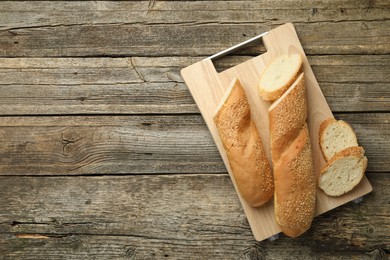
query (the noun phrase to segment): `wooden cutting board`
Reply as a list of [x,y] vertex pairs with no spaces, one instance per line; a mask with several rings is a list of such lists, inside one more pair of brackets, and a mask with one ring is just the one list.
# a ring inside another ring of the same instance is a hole
[[[211,59],[202,60],[183,69],[181,73],[211,133],[234,185],[243,207],[256,240],[260,241],[276,234],[281,231],[274,221],[273,200],[258,208],[251,207],[240,197],[228,162],[227,157],[212,117],[220,101],[233,78],[237,77],[245,89],[251,108],[252,117],[256,123],[269,158],[271,158],[270,151],[268,120],[268,109],[271,103],[261,100],[257,88],[260,75],[264,69],[273,59],[282,54],[299,52],[303,58],[303,66],[308,102],[308,119],[314,159],[314,169],[317,176],[325,163],[320,150],[318,140],[318,132],[320,123],[325,119],[333,116],[314,75],[292,24],[288,23],[278,27],[270,31],[262,37],[267,52],[219,73],[216,70]],[[360,184],[352,191],[342,196],[333,198],[328,196],[317,188],[316,215],[319,215],[366,194],[372,191],[372,187],[365,176]]]

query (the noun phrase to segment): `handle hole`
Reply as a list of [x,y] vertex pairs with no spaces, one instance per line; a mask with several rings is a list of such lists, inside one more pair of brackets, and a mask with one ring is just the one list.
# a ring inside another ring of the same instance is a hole
[[248,44],[237,50],[232,53],[227,54],[224,56],[212,59],[213,64],[217,72],[220,73],[228,69],[246,61],[252,58],[260,55],[267,52],[263,42],[262,38],[261,38]]

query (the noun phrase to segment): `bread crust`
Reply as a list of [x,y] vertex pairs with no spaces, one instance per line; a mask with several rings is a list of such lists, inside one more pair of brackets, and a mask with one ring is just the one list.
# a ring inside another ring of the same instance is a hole
[[340,159],[347,157],[353,157],[364,160],[363,161],[363,165],[362,172],[359,179],[355,180],[355,184],[351,185],[350,189],[344,191],[346,192],[342,193],[344,194],[350,191],[359,184],[363,177],[367,167],[368,161],[366,157],[364,156],[365,152],[362,146],[354,146],[353,147],[349,147],[339,152],[332,157],[321,170],[320,175],[318,179],[318,185],[327,195],[332,196],[339,196],[343,194],[338,195],[331,195],[326,192],[320,185],[321,178],[327,171],[332,165]]
[[315,208],[316,184],[315,177],[313,173],[313,163],[310,139],[307,124],[304,125],[299,134],[290,145],[283,153],[274,165],[275,189],[275,218],[277,223],[284,233],[291,237],[298,237],[310,228],[314,216]]
[[331,159],[325,153],[325,147],[323,147],[324,143],[325,136],[325,132],[326,130],[331,124],[338,123],[350,129],[351,133],[353,133],[355,142],[357,143],[357,138],[355,133],[351,126],[349,124],[342,120],[337,120],[334,118],[328,118],[321,123],[319,130],[319,143],[321,152],[325,160],[328,161]]
[[279,60],[274,60],[271,64],[269,64],[265,70],[263,72],[260,78],[259,85],[259,93],[262,98],[266,101],[274,101],[281,97],[286,90],[290,87],[297,78],[303,71],[303,62],[302,57],[298,54],[300,58],[300,62],[298,67],[293,69],[295,69],[295,70],[292,77],[286,82],[286,84],[281,86],[277,89],[273,91],[269,91],[267,90],[262,86],[261,79],[267,72],[268,74],[268,69],[272,64],[273,62],[277,62]]
[[333,118],[329,118],[325,120],[320,124],[319,131],[319,141],[320,149],[324,159],[327,161],[331,158],[328,158],[325,153],[325,147],[323,147],[323,144],[325,136],[325,131],[330,124],[338,122],[337,121],[337,120]]
[[302,73],[291,86],[287,92],[283,94],[281,98],[269,107],[269,116],[270,120],[269,123],[271,142],[272,161],[275,163],[279,158],[284,150],[285,151],[299,134],[307,118],[307,105],[304,78],[304,74]]
[[289,89],[277,100],[269,107],[269,119],[271,142],[272,159],[274,166],[275,189],[274,204],[276,222],[285,234],[291,237],[297,237],[309,229],[315,212],[316,181],[313,169],[313,162],[310,137],[306,121],[307,115],[307,103],[304,80],[304,75],[302,72]]
[[251,117],[249,104],[244,91],[238,79],[234,79],[228,89],[230,91],[222,101],[213,119],[217,128],[229,162],[238,191],[244,200],[253,207],[257,207],[262,205],[271,199],[274,189],[273,177],[271,172],[271,168],[256,126]]
[[[353,146],[351,147],[345,148],[345,149],[341,151],[336,154],[328,161],[326,165],[332,164],[332,163],[340,158],[342,158],[348,156],[360,157],[364,156],[365,152],[362,146]],[[323,169],[324,169],[327,167],[325,166]]]

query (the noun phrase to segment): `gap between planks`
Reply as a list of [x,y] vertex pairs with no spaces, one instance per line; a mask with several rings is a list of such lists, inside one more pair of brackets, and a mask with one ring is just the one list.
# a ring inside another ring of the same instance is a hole
[[[177,113],[119,113],[121,112],[115,113],[77,113],[71,114],[73,113],[47,114],[0,114],[0,118],[11,117],[105,117],[109,116],[124,117],[135,116],[133,117],[140,116],[151,116],[149,117],[156,116],[198,116],[202,115],[198,112],[183,112],[178,111]],[[374,111],[345,111],[331,112],[335,115],[350,114],[386,114],[390,113],[389,109],[381,111],[376,110]]]
[[[171,177],[177,176],[184,177],[189,176],[193,177],[198,176],[224,176],[228,177],[228,174],[225,170],[224,172],[202,173],[195,173],[197,172],[191,173],[192,172],[186,173],[177,173],[165,172],[143,173],[134,173],[112,174],[107,173],[89,174],[78,174],[70,175],[62,174],[56,175],[52,174],[32,175],[24,175],[20,174],[10,175],[0,175],[0,179],[4,177],[19,178],[58,178],[63,177],[67,178],[80,177],[94,178],[107,177],[117,178],[133,176],[153,176],[166,177],[164,176]],[[371,175],[376,175],[390,174],[390,172],[386,171],[381,171],[373,172],[365,172],[365,174],[369,179]]]

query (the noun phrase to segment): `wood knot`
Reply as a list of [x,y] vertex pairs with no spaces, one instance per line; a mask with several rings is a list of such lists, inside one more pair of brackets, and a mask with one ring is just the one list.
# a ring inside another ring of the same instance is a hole
[[265,258],[261,249],[259,246],[256,245],[252,247],[245,250],[244,254],[244,258],[250,260],[264,260]]
[[85,137],[81,137],[77,139],[73,138],[73,136],[71,133],[69,137],[66,133],[61,133],[61,139],[62,149],[63,153],[65,153],[67,148],[68,150],[71,146],[72,145],[79,141],[83,139]]
[[127,249],[125,253],[125,255],[127,258],[134,259],[136,258],[136,249],[132,247],[131,247],[127,248]]

